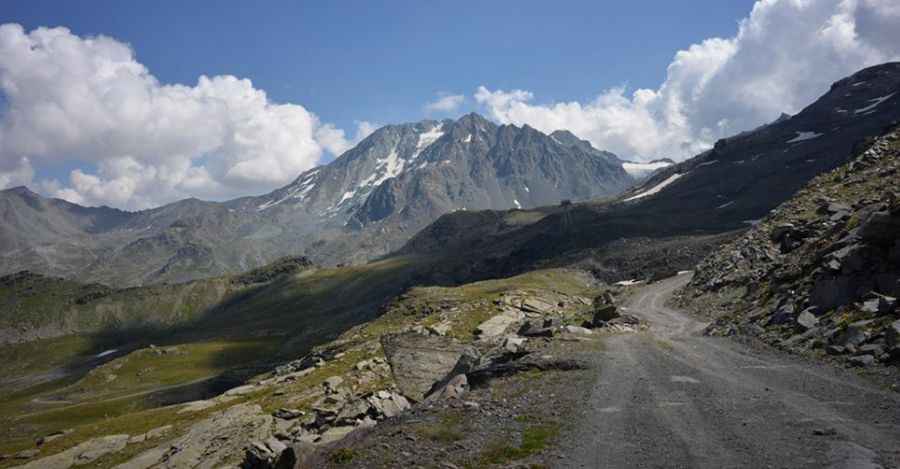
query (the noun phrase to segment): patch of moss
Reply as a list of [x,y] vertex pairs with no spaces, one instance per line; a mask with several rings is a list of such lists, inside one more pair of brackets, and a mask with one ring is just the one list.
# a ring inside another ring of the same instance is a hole
[[461,414],[448,414],[441,417],[439,421],[435,423],[421,424],[416,427],[416,431],[421,435],[433,441],[444,443],[449,443],[461,440],[465,437],[465,421]]
[[497,442],[490,445],[483,450],[480,456],[479,460],[482,465],[495,465],[504,464],[529,457],[542,451],[559,435],[559,426],[555,424],[541,424],[526,427],[523,431],[521,441],[518,446],[511,446],[504,442]]
[[332,463],[340,465],[347,464],[352,462],[356,455],[354,450],[350,448],[339,448],[331,452],[329,459]]

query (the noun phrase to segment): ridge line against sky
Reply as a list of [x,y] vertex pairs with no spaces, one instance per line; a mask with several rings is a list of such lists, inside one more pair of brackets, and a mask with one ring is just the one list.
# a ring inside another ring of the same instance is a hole
[[[163,83],[125,41],[107,35],[78,35],[63,26],[26,29],[13,19],[0,27],[0,189],[25,184],[44,194],[86,205],[106,205],[129,209],[148,208],[188,197],[217,200],[264,193],[290,182],[303,171],[334,158],[373,131],[384,119],[359,120],[350,128],[340,129],[300,103],[277,102],[250,80],[227,74],[200,75],[192,84]],[[867,66],[900,59],[900,3],[890,0],[759,0],[729,38],[712,37],[675,52],[660,86],[633,90],[624,85],[597,89],[595,98],[545,101],[533,91],[484,83],[470,91],[440,86],[431,99],[420,104],[419,118],[441,118],[475,110],[500,123],[528,124],[547,133],[563,128],[627,159],[686,158],[707,149],[717,140],[775,119],[782,112],[795,113],[826,91],[832,82]],[[557,71],[562,81],[567,70]]]

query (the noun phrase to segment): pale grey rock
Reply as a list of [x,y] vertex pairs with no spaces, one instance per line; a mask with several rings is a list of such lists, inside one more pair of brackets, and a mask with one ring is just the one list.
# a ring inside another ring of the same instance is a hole
[[593,331],[584,327],[568,325],[564,326],[563,330],[568,333],[572,334],[581,335],[592,335]]
[[343,384],[344,380],[341,376],[331,376],[324,381],[323,385],[325,386],[326,392],[333,393],[338,392],[338,388]]
[[335,427],[331,427],[319,436],[315,443],[317,445],[325,445],[339,441],[348,435],[357,428],[354,426],[339,426]]
[[511,326],[524,319],[524,314],[520,311],[509,309],[505,309],[477,326],[476,330],[479,340],[489,341],[497,338],[505,333]]
[[261,407],[255,404],[237,404],[227,409],[215,413],[195,424],[183,435],[159,447],[164,451],[149,451],[132,460],[135,467],[158,456],[150,467],[172,469],[189,467],[194,468],[213,469],[221,466],[223,461],[230,459],[240,459],[243,455],[248,441],[264,441],[272,435],[273,417],[263,413]]
[[406,334],[385,335],[382,339],[383,348],[399,390],[403,395],[416,401],[421,401],[432,389],[435,384],[446,379],[451,372],[459,366],[464,366],[466,361],[473,361],[477,359],[478,353],[473,347],[462,344],[450,338],[434,336],[424,336],[406,333]]
[[30,462],[20,467],[24,469],[66,469],[76,466],[88,464],[108,454],[120,451],[128,445],[129,435],[110,435],[91,439],[65,451]]
[[804,310],[797,318],[797,324],[804,330],[808,330],[813,328],[817,326],[819,322],[818,318],[808,310]]
[[502,345],[501,343],[502,348],[511,353],[515,353],[522,352],[524,349],[528,339],[524,337],[512,336],[508,336],[503,339]]
[[426,401],[440,401],[450,399],[460,399],[469,389],[469,384],[465,374],[459,374],[449,379],[440,389],[439,389],[427,397]]
[[531,297],[524,299],[521,305],[521,309],[527,312],[532,312],[545,315],[554,313],[556,309],[555,305],[540,298]]
[[233,388],[229,390],[224,393],[225,396],[243,396],[249,394],[258,390],[258,386],[251,384],[247,384],[249,385],[244,385]]

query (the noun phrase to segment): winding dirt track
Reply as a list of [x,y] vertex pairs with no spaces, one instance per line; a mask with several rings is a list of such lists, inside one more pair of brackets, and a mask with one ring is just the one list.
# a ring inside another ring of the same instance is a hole
[[698,468],[864,468],[900,467],[900,396],[855,376],[851,371],[815,364],[772,351],[759,351],[729,339],[700,336],[705,324],[664,305],[671,293],[688,281],[691,275],[681,275],[644,287],[625,305],[630,312],[651,322],[650,332],[609,336],[598,358],[599,374],[579,428],[564,443],[570,454],[560,466],[598,468]]

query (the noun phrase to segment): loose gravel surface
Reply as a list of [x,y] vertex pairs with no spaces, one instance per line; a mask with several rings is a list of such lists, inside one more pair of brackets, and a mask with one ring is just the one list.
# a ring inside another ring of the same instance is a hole
[[777,468],[863,468],[900,467],[900,395],[857,376],[853,371],[811,362],[766,349],[757,349],[726,338],[701,336],[705,324],[665,305],[673,291],[687,283],[691,275],[684,274],[639,289],[626,305],[627,311],[650,322],[649,332],[609,336],[596,356],[599,373],[579,424],[560,438],[561,451],[568,456],[552,466],[587,468],[651,467],[720,468],[728,467]]
[[354,434],[322,454],[315,467],[401,467],[458,469],[487,467],[556,468],[900,468],[900,394],[858,376],[856,372],[727,338],[702,336],[706,323],[666,305],[673,292],[688,282],[689,273],[637,288],[623,308],[650,323],[649,331],[618,334],[599,332],[579,340],[558,337],[542,343],[543,353],[562,358],[573,358],[589,366],[585,370],[533,372],[493,380],[489,386],[474,389],[461,400],[419,405],[402,416]]

